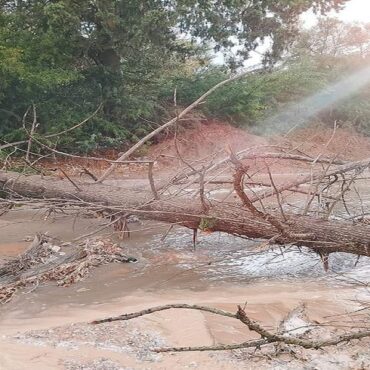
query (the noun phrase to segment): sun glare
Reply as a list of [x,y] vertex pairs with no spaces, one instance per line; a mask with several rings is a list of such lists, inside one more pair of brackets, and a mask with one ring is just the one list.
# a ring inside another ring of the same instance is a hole
[[337,17],[344,21],[351,22],[364,22],[366,23],[370,22],[370,0],[351,0],[339,14],[337,14]]
[[[337,18],[345,22],[353,23],[352,22],[370,23],[370,0],[350,0],[344,7],[340,12],[332,11],[327,14],[327,16]],[[310,11],[306,12],[301,16],[302,24],[305,28],[309,28],[314,27],[317,23],[318,18],[311,9]]]

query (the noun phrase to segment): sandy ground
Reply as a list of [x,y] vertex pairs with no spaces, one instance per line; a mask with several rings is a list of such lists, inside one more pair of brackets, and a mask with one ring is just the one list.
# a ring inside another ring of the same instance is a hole
[[[248,313],[256,319],[263,320],[265,325],[274,327],[283,314],[301,300],[308,302],[310,316],[321,319],[325,315],[331,315],[344,311],[342,299],[349,292],[342,292],[341,297],[334,293],[329,295],[312,286],[298,292],[290,287],[257,285],[250,289],[228,287],[227,292],[221,296],[219,289],[213,289],[202,292],[185,291],[150,294],[142,292],[106,303],[77,307],[66,305],[50,306],[30,318],[20,312],[5,315],[2,319],[2,338],[0,342],[2,369],[81,369],[112,369],[116,368],[153,369],[189,368],[206,369],[212,368],[220,369],[261,368],[261,360],[250,352],[244,351],[233,353],[215,353],[152,354],[149,349],[166,345],[172,346],[195,345],[211,345],[217,343],[237,343],[254,337],[240,323],[195,312],[181,311],[182,312],[169,311],[126,323],[122,322],[92,326],[85,323],[93,319],[137,310],[153,305],[171,302],[190,302],[210,305],[234,311],[236,303],[249,299]],[[339,351],[345,354],[346,362],[341,364],[336,361],[336,351],[328,352],[307,351],[296,359],[296,368],[321,368],[307,365],[304,357],[313,358],[325,355],[321,364],[332,362],[339,368],[347,369],[349,364],[358,365],[357,355],[369,366],[370,360],[367,346],[370,342],[362,342],[340,347]],[[287,365],[294,360],[274,356],[270,363],[263,361],[265,368],[275,368],[280,362]],[[272,294],[278,287],[279,293]]]
[[[151,223],[133,226],[138,230],[129,241],[123,241],[122,246],[140,261],[136,264],[120,264],[104,266],[96,270],[85,280],[67,288],[43,286],[31,292],[27,289],[19,294],[9,303],[0,308],[0,369],[8,370],[39,369],[211,369],[322,369],[364,369],[370,367],[369,341],[357,341],[324,351],[303,351],[295,348],[294,355],[286,353],[286,349],[267,348],[256,352],[245,350],[229,352],[195,352],[176,354],[154,354],[150,348],[166,346],[211,345],[221,343],[236,343],[258,337],[239,322],[205,313],[183,310],[171,310],[125,322],[90,325],[90,321],[168,303],[194,303],[216,307],[234,312],[237,305],[247,303],[247,311],[253,319],[258,320],[267,328],[275,329],[284,316],[302,302],[306,304],[309,318],[323,323],[335,319],[337,328],[314,334],[321,336],[332,332],[341,333],[338,324],[344,318],[333,316],[358,309],[370,301],[368,289],[329,279],[321,270],[320,265],[306,271],[304,267],[284,270],[282,260],[270,269],[270,275],[256,275],[256,271],[265,271],[262,265],[253,266],[251,260],[240,267],[240,254],[233,256],[236,240],[213,235],[201,237],[199,251],[192,252],[190,248],[190,235],[178,230],[168,237],[167,244],[159,245],[158,238],[167,228],[163,225]],[[0,219],[1,241],[0,252],[4,257],[16,254],[27,246],[24,237],[46,231],[65,240],[69,240],[98,226],[102,220],[63,216],[45,221],[43,214],[32,211],[17,210]],[[199,262],[219,261],[220,251],[233,257],[205,270],[197,268]],[[359,271],[366,273],[367,261],[363,261]],[[318,279],[309,278],[310,271],[317,273]],[[310,256],[305,263],[316,261],[316,257]]]

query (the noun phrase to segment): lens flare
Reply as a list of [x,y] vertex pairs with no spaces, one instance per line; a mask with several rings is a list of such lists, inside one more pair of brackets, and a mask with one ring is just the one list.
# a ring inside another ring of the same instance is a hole
[[314,94],[306,98],[299,102],[288,105],[288,107],[271,117],[259,123],[254,131],[258,134],[264,135],[285,134],[296,128],[305,124],[316,115],[326,109],[339,103],[357,92],[370,83],[370,66],[359,70],[337,82]]

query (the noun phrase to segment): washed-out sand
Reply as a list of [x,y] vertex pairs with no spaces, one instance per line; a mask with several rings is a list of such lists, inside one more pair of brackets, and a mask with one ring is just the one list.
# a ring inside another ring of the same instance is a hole
[[[333,271],[327,274],[323,272],[318,256],[307,252],[303,255],[292,250],[283,256],[274,251],[252,256],[248,251],[251,242],[220,234],[200,235],[197,251],[192,251],[190,231],[181,229],[175,230],[163,241],[159,240],[168,227],[152,222],[132,224],[131,239],[120,242],[128,254],[138,258],[138,263],[106,265],[93,271],[85,280],[67,288],[47,284],[32,291],[31,287],[19,292],[11,302],[0,307],[0,370],[39,369],[223,369],[364,369],[370,367],[370,340],[362,340],[319,351],[296,349],[290,354],[283,352],[277,355],[274,346],[255,351],[241,350],[230,352],[195,352],[171,354],[155,354],[150,349],[154,347],[210,345],[222,343],[237,343],[258,337],[238,321],[196,311],[182,310],[165,311],[126,322],[118,322],[95,325],[88,324],[93,320],[135,311],[153,306],[171,303],[194,303],[216,307],[234,312],[238,304],[247,303],[246,312],[268,329],[275,330],[283,317],[301,303],[306,303],[308,317],[320,323],[335,320],[334,327],[315,333],[321,336],[334,332],[340,334],[338,323],[357,326],[345,316],[335,316],[361,308],[370,303],[370,294],[365,285],[351,283],[355,281],[369,282],[369,261],[364,257],[355,268],[356,258],[342,255],[333,256]],[[28,245],[24,238],[45,231],[58,238],[68,240],[96,229],[103,221],[98,219],[75,218],[66,214],[45,220],[44,214],[29,210],[19,209],[0,218],[1,245],[0,253],[4,259],[16,255]],[[360,320],[365,325],[362,317],[353,316],[351,320]]]

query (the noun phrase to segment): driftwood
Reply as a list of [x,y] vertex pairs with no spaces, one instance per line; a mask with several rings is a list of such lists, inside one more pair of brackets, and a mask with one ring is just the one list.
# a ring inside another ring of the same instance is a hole
[[224,344],[211,346],[189,347],[176,347],[154,348],[153,352],[177,352],[200,351],[208,351],[231,350],[245,348],[254,348],[258,349],[262,346],[274,343],[283,343],[287,345],[299,346],[308,349],[319,349],[324,347],[333,346],[344,342],[348,342],[352,340],[370,337],[370,329],[344,334],[339,336],[335,336],[329,339],[319,339],[313,340],[301,337],[283,335],[286,333],[273,333],[265,329],[258,323],[250,318],[247,314],[244,307],[238,306],[237,312],[234,313],[211,307],[177,303],[179,304],[170,304],[161,306],[153,307],[140,311],[109,318],[93,321],[92,324],[98,324],[123,320],[125,321],[151,314],[157,312],[172,309],[186,309],[202,311],[238,320],[248,327],[249,330],[255,332],[261,336],[261,339],[247,341],[239,344],[227,345]]
[[43,235],[36,235],[30,246],[24,253],[0,266],[0,303],[6,303],[10,301],[18,289],[31,285],[35,288],[41,283],[47,281],[56,281],[58,286],[68,286],[80,280],[89,273],[92,268],[108,263],[115,262],[135,262],[134,258],[125,256],[121,248],[114,244],[109,240],[87,240],[72,247],[61,247],[55,244],[50,237]]
[[[195,202],[185,196],[154,200],[151,191],[126,189],[100,184],[78,184],[80,191],[68,182],[51,178],[42,178],[38,176],[24,176],[13,173],[0,172],[0,185],[4,191],[14,198],[22,196],[27,198],[56,201],[61,205],[67,206],[71,204],[108,210],[125,215],[133,214],[152,219],[196,229],[211,231],[219,231],[251,238],[272,240],[279,245],[293,244],[300,246],[306,246],[326,253],[337,252],[346,252],[370,257],[370,226],[365,224],[357,224],[351,221],[328,220],[311,216],[303,216],[296,214],[269,213],[270,217],[259,215],[250,208],[244,207],[235,202],[214,202],[208,205],[208,210],[204,210],[201,203]],[[356,164],[340,166],[359,170],[360,165],[368,166],[369,162],[363,161]]]

